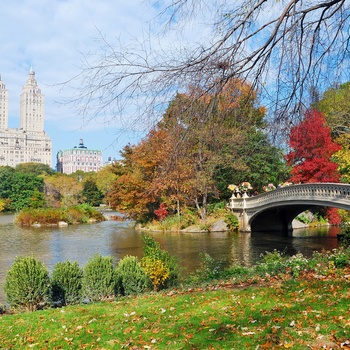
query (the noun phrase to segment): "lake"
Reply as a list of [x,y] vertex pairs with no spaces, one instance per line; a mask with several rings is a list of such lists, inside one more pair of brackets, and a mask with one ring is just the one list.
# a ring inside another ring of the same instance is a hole
[[[21,227],[12,224],[14,216],[1,214],[0,222],[0,303],[4,303],[3,286],[6,274],[16,256],[34,256],[43,262],[51,270],[56,263],[68,260],[77,262],[83,267],[91,256],[97,253],[106,256],[112,256],[116,263],[127,255],[142,257],[143,248],[142,237],[143,232],[136,230],[127,222],[107,221],[95,224],[73,225],[61,228],[55,227],[37,228]],[[311,255],[313,251],[330,250],[338,246],[337,234],[340,228],[332,227],[323,227],[316,229],[304,229],[294,230],[292,237],[284,236],[280,233],[263,233],[259,232],[247,233],[234,233],[228,232],[204,233],[146,232],[151,236],[166,250],[172,255],[176,256],[185,273],[192,272],[201,265],[200,253],[207,253],[215,259],[224,261],[226,265],[238,263],[248,266],[254,263],[264,252],[276,249],[285,252],[290,255],[300,252],[306,255]]]

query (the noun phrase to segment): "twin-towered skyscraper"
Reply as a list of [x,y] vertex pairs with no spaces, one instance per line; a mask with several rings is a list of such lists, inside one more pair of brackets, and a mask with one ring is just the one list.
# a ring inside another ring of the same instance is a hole
[[46,164],[52,167],[52,142],[50,137],[44,130],[44,96],[37,84],[35,77],[35,71],[31,69],[26,83],[23,87],[20,97],[20,128],[8,128],[8,91],[0,76],[0,166],[8,165],[14,167],[18,164],[29,162],[36,162]]

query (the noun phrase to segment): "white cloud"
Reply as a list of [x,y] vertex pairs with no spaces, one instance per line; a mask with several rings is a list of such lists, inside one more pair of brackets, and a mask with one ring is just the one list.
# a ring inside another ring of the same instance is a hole
[[[81,71],[81,62],[85,54],[99,52],[100,44],[98,40],[100,33],[105,36],[108,42],[114,43],[119,38],[125,43],[136,39],[143,42],[148,33],[159,34],[161,26],[157,21],[158,8],[143,0],[116,1],[112,0],[34,0],[13,0],[1,2],[0,37],[1,46],[0,65],[0,74],[9,92],[9,127],[19,127],[19,97],[23,86],[26,82],[30,68],[34,68],[38,84],[45,96],[45,129],[50,135],[53,141],[53,156],[60,149],[67,149],[77,144],[82,137],[86,145],[92,144],[105,151],[104,155],[114,157],[126,143],[137,143],[137,138],[144,134],[145,124],[129,123],[130,119],[135,117],[135,113],[123,116],[125,122],[116,119],[112,120],[109,115],[87,122],[89,115],[84,119],[73,108],[61,103],[72,97],[73,91],[66,86],[58,84],[68,80]],[[200,22],[193,18],[186,23],[190,32],[170,31],[164,36],[158,36],[152,44],[161,45],[163,50],[173,50],[175,46],[188,47],[191,42],[199,42],[204,38],[209,38],[210,28],[203,17]],[[124,129],[131,124],[136,131],[129,131]]]

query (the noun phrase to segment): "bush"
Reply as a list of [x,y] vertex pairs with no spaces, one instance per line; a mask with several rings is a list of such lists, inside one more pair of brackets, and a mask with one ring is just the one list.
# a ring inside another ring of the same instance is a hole
[[347,251],[344,249],[334,249],[330,255],[329,258],[329,260],[333,262],[335,267],[338,268],[340,268],[350,265],[349,255]]
[[88,218],[87,215],[76,207],[69,207],[63,210],[63,214],[62,216],[64,221],[65,221],[69,224],[82,223],[86,223],[88,222]]
[[235,264],[235,265],[229,267],[225,269],[224,270],[221,275],[222,275],[223,278],[231,278],[237,280],[250,276],[252,276],[254,273],[253,268],[243,266],[239,264]]
[[76,206],[75,205],[75,209],[82,213],[83,217],[87,218],[87,220],[92,219],[94,219],[98,221],[104,221],[105,219],[102,213],[91,206],[91,205],[84,203]]
[[37,260],[33,257],[27,257],[19,258],[17,257],[6,276],[4,289],[7,301],[11,306],[26,309],[32,311],[45,306],[49,298],[49,294],[50,280],[47,268],[45,267],[43,263]]
[[237,216],[230,212],[225,215],[225,222],[230,230],[238,230],[239,226],[239,222]]
[[290,269],[290,272],[293,277],[298,277],[301,271],[306,270],[309,268],[309,263],[308,259],[304,257],[302,253],[301,254],[300,252],[295,255],[288,258],[286,262],[286,266]]
[[113,265],[113,261],[112,257],[104,257],[98,254],[94,255],[96,256],[91,257],[87,263],[84,268],[83,279],[83,292],[85,297],[89,298],[90,301],[96,301],[110,298],[115,295],[116,284],[115,271]]
[[339,233],[340,241],[341,245],[345,248],[350,247],[350,226],[347,221],[346,223],[343,223],[342,225],[340,235]]
[[287,257],[286,259],[285,254],[280,252],[276,250],[271,251],[273,252],[266,252],[261,256],[262,260],[255,265],[255,270],[258,275],[263,276],[267,274],[270,275],[277,275],[285,272],[287,266],[286,265]]
[[207,214],[210,215],[215,215],[213,216],[219,217],[224,213],[227,211],[226,206],[226,201],[222,201],[222,202],[211,203],[207,204]]
[[49,208],[33,209],[29,208],[27,209],[23,209],[16,217],[16,223],[23,225],[32,225],[35,223],[39,223],[44,225],[48,225],[57,224],[62,219],[62,215],[61,211],[57,209]]
[[53,302],[63,305],[76,304],[80,302],[82,298],[82,288],[83,270],[79,266],[77,262],[65,261],[67,262],[58,262],[54,267],[51,278],[51,297]]
[[164,287],[170,275],[170,269],[168,265],[161,260],[151,256],[147,256],[142,259],[142,266],[146,272],[150,279],[153,285],[154,289],[154,291],[158,291],[161,287]]
[[150,281],[145,271],[142,267],[137,257],[131,256],[127,256],[121,260],[120,260],[116,268],[116,272],[117,288],[119,292],[123,295],[127,295],[136,294],[142,293],[148,289],[150,285]]
[[346,247],[350,247],[350,234],[348,231],[347,233],[341,234],[340,237],[340,243],[343,247],[348,248]]
[[[178,280],[179,272],[179,267],[177,262],[175,258],[169,255],[169,253],[161,249],[159,244],[150,237],[146,235],[143,236],[144,248],[144,256],[142,259],[141,264],[145,269],[149,277],[153,276],[153,281],[152,281],[154,288],[164,287],[165,288],[177,285]],[[162,272],[167,276],[163,278],[159,275]],[[155,286],[154,281],[156,284]]]
[[91,218],[97,221],[104,221],[105,219],[103,215],[97,210],[86,204],[82,204],[80,205],[63,209],[59,208],[51,208],[31,209],[33,208],[24,209],[17,215],[16,219],[16,223],[23,225],[32,225],[35,223],[39,223],[43,225],[49,225],[58,224],[61,220],[65,221],[70,224],[77,223],[88,223]]

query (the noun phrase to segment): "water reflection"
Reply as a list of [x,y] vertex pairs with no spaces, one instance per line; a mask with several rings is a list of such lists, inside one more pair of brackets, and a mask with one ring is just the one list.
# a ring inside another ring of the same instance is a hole
[[[69,260],[78,262],[83,267],[90,257],[97,253],[107,256],[113,256],[116,262],[127,255],[142,256],[142,233],[131,228],[128,223],[109,221],[91,225],[76,225],[59,228],[55,227],[47,228],[23,228],[7,223],[13,221],[9,217],[0,215],[0,223],[0,251],[0,303],[4,301],[3,290],[3,284],[7,271],[11,266],[16,256],[33,256],[41,260],[51,271],[56,262]],[[248,266],[254,263],[262,253],[276,249],[290,254],[294,254],[299,251],[306,255],[310,255],[314,250],[331,249],[336,248],[338,244],[336,229],[320,228],[322,229],[295,230],[292,238],[278,234],[270,234],[258,232],[248,233],[185,233],[161,232],[148,233],[166,250],[172,255],[178,257],[179,262],[185,273],[193,271],[200,266],[200,253],[208,253],[215,259],[224,261],[227,265],[238,263]]]

